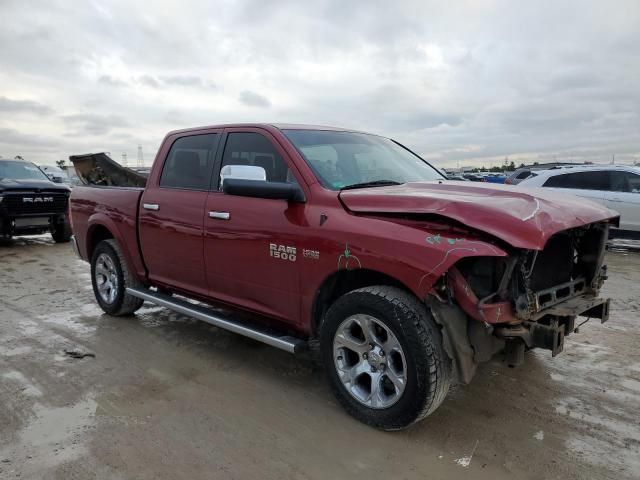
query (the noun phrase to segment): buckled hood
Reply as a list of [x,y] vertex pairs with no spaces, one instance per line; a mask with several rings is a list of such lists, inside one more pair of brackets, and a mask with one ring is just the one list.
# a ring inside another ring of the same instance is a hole
[[496,186],[469,182],[436,181],[409,183],[397,186],[366,188],[340,192],[340,199],[348,210],[358,214],[426,214],[448,218],[489,234],[517,248],[532,249],[542,249],[549,238],[557,232],[597,222],[608,221],[616,225],[620,217],[617,213],[586,199],[539,188],[531,189],[504,185]]

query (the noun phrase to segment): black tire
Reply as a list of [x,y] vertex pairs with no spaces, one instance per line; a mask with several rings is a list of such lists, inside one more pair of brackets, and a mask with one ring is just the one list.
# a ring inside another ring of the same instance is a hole
[[62,222],[55,224],[52,228],[51,233],[53,240],[57,243],[66,243],[70,241],[72,235],[72,231],[71,226],[67,217],[66,216]]
[[[374,286],[357,289],[342,296],[328,310],[320,331],[320,345],[322,360],[326,370],[331,388],[338,400],[349,414],[364,423],[376,428],[389,431],[403,429],[432,413],[442,403],[448,392],[452,374],[452,364],[444,350],[441,332],[430,312],[416,297],[401,289],[387,286]],[[334,339],[339,327],[354,315],[371,316],[394,334],[404,353],[406,385],[396,402],[386,408],[372,408],[360,402],[347,389],[340,378],[334,357]]]
[[[117,316],[121,316],[130,315],[137,311],[143,304],[143,300],[125,293],[127,287],[137,288],[142,285],[137,278],[130,273],[122,251],[115,240],[111,239],[101,241],[96,247],[92,255],[91,268],[92,285],[97,302],[104,312],[110,315]],[[109,301],[103,298],[98,289],[98,281],[96,273],[97,264],[102,255],[105,255],[112,261],[115,268],[115,276],[117,280],[113,300]]]

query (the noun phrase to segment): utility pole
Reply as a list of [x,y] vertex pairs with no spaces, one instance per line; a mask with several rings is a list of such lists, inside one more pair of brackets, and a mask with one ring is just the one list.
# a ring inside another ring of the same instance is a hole
[[126,167],[128,166],[127,155],[126,151],[125,153],[124,151],[122,154],[122,165]]
[[137,166],[139,167],[143,167],[144,165],[143,153],[141,144],[138,145],[137,156]]

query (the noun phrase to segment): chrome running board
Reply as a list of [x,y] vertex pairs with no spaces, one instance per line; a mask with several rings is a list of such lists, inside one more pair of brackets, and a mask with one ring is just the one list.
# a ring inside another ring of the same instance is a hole
[[306,349],[307,344],[306,341],[289,336],[281,336],[250,326],[242,325],[232,320],[230,316],[225,315],[225,313],[212,310],[203,306],[195,305],[183,300],[178,299],[146,289],[141,289],[127,288],[126,292],[131,295],[149,302],[208,323],[220,328],[245,336],[291,353],[298,353]]

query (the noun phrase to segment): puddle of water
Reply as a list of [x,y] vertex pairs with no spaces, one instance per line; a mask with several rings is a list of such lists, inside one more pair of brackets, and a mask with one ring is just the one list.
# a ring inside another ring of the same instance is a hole
[[0,354],[6,357],[15,356],[25,355],[31,353],[32,348],[28,346],[8,347],[4,347],[0,346]]
[[25,395],[31,397],[42,397],[42,391],[25,377],[21,372],[13,370],[9,372],[3,373],[1,376],[5,379],[17,382],[22,386],[21,392]]
[[626,378],[628,379],[624,379],[621,383],[621,386],[627,389],[637,393],[640,394],[640,381],[629,378]]
[[[595,465],[601,465],[610,468],[613,464],[623,471],[628,469],[636,473],[640,467],[640,432],[637,426],[637,417],[631,418],[625,415],[602,411],[593,412],[594,407],[590,407],[577,398],[567,397],[558,401],[555,408],[557,413],[577,420],[585,431],[571,434],[566,442],[567,447],[582,459]],[[634,403],[638,403],[636,398]]]
[[42,329],[37,322],[30,320],[24,319],[16,324],[22,333],[24,337],[33,337],[42,331]]
[[124,402],[116,396],[106,394],[95,399],[96,403],[96,408],[95,413],[97,417],[110,422],[117,422],[128,427],[146,425],[148,421],[149,416],[141,416],[136,413],[129,402]]
[[637,448],[634,450],[611,445],[609,441],[592,438],[572,438],[567,441],[567,447],[581,459],[591,464],[604,467],[610,471],[612,465],[616,465],[618,469],[624,472],[631,473],[634,477],[640,470],[640,453]]
[[95,417],[96,404],[91,398],[73,405],[55,408],[45,407],[38,404],[34,410],[36,420],[26,427],[21,433],[21,438],[23,443],[37,447],[64,442],[73,434],[75,429],[90,425]]
[[619,325],[611,324],[610,326],[608,323],[604,325],[603,326],[604,329],[617,331],[626,332],[627,330],[628,329],[624,327]]
[[38,473],[49,472],[58,465],[77,459],[86,453],[86,448],[82,441],[82,434],[94,425],[96,404],[93,400],[88,399],[71,406],[50,408],[36,403],[33,411],[35,419],[20,431],[18,441],[11,447],[0,451],[0,458],[6,458],[11,460],[11,464],[18,467],[16,471],[21,474],[23,478],[39,478]]
[[97,315],[101,312],[95,307],[94,307],[88,305],[80,307],[80,311],[70,312],[51,313],[46,315],[42,315],[38,318],[43,322],[50,323],[66,328],[77,334],[85,336],[93,334],[97,328],[95,324],[88,324],[83,321],[83,317],[93,315]]

